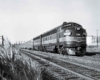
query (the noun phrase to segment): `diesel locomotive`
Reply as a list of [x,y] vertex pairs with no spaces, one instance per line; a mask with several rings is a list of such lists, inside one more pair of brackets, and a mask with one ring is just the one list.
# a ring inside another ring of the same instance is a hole
[[63,24],[55,28],[40,35],[34,38],[33,39],[33,49],[35,50],[42,51],[51,52],[55,52],[60,54],[75,55],[82,55],[86,54],[86,45],[87,47],[86,40],[87,33],[86,31],[80,24],[73,22],[63,22]]

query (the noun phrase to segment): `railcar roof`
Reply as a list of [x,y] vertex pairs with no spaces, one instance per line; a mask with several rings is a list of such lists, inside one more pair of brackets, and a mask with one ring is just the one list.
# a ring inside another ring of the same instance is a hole
[[62,26],[61,24],[60,26],[58,26],[46,32],[45,32],[38,36],[32,39],[34,39],[41,37],[40,36],[45,34],[49,32],[58,28]]
[[54,30],[60,27],[62,27],[60,26],[62,25],[58,26],[48,31],[43,33],[42,35]]

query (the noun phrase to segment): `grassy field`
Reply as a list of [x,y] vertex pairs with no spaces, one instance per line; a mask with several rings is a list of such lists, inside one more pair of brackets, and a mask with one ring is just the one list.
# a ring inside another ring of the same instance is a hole
[[97,46],[87,46],[87,52],[96,52],[100,53],[100,44],[97,48]]
[[1,45],[0,48],[0,80],[42,80],[42,76],[43,68],[39,63],[34,60],[34,61],[30,58],[19,52],[19,48],[17,48],[13,46],[12,45],[7,39],[4,39],[4,45]]
[[7,56],[7,51],[4,51],[6,50],[2,47],[0,47],[0,77],[1,79],[0,80],[42,80],[42,69],[44,68],[40,67],[41,66],[37,63],[39,62],[34,61],[29,58],[26,57],[26,56],[19,53],[19,50],[14,49],[16,48],[12,48],[13,50],[13,54],[12,58],[9,58],[9,56]]

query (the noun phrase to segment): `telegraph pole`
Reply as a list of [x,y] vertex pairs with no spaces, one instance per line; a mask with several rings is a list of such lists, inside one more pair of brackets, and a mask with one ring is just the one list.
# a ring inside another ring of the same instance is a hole
[[98,29],[97,31],[97,48],[98,46]]

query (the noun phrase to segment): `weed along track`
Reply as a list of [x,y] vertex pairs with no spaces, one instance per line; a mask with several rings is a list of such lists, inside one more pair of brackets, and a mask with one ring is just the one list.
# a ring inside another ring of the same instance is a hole
[[23,50],[20,51],[24,53],[27,55],[36,60],[41,64],[45,66],[46,68],[51,70],[55,74],[56,78],[59,77],[60,77],[59,80],[71,80],[69,79],[78,80],[96,80],[100,79],[100,71],[94,70],[90,68],[91,69],[88,68],[73,64],[72,64],[69,62],[64,62],[64,61],[52,58],[46,56],[40,55],[33,53]]

